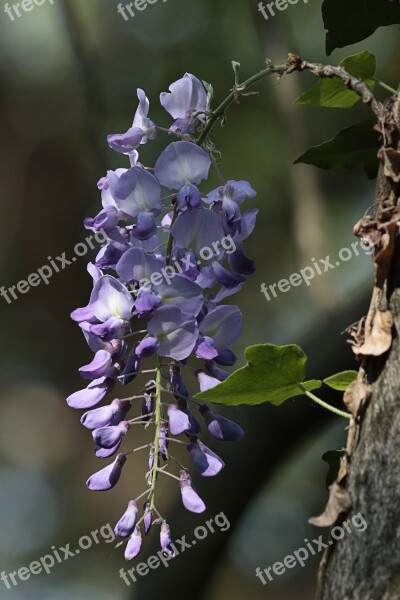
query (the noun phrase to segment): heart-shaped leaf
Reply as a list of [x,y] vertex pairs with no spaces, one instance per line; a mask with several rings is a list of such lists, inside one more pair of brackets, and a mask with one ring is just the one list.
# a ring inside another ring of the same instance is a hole
[[231,375],[224,382],[209,390],[198,393],[195,397],[214,403],[229,405],[237,405],[241,404],[254,405],[269,402],[275,405],[279,405],[289,398],[301,395],[306,391],[311,391],[321,387],[322,382],[317,380],[304,381],[307,357],[299,346],[295,345],[278,346],[269,344],[251,346],[246,349],[245,354],[248,364]]
[[373,130],[374,123],[371,119],[351,126],[341,131],[333,138],[309,149],[295,161],[295,164],[300,163],[311,164],[323,169],[330,169],[340,166],[349,169],[358,166],[363,166],[367,175],[370,179],[374,179],[377,175],[378,163],[377,154],[379,147],[379,140],[378,133]]
[[326,49],[328,56],[336,48],[341,48],[348,45],[354,44],[370,36],[378,27],[391,25],[400,23],[400,6],[398,2],[391,0],[324,0],[322,7],[322,12],[325,29],[327,29],[326,40]]

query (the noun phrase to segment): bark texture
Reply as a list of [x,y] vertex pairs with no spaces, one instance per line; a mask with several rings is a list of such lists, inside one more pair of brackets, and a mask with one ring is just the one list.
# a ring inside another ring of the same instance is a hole
[[[358,513],[362,514],[368,525],[364,532],[353,531],[328,549],[320,568],[318,600],[400,600],[400,270],[399,213],[399,112],[399,101],[394,96],[386,106],[377,127],[382,134],[382,148],[379,153],[380,163],[377,188],[376,211],[374,217],[363,218],[355,228],[356,234],[364,236],[368,231],[375,244],[375,287],[368,317],[361,321],[357,332],[353,332],[356,353],[361,361],[358,383],[363,386],[364,393],[345,393],[345,402],[355,417],[350,425],[347,451],[336,483],[348,492],[352,505],[351,511],[340,513],[336,525]],[[377,316],[389,316],[389,350],[384,350],[388,333],[378,332]]]

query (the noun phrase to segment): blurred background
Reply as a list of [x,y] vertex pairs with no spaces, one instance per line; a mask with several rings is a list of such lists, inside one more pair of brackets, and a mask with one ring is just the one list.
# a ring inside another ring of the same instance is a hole
[[[0,222],[1,286],[8,288],[64,252],[71,257],[74,246],[88,235],[81,222],[99,211],[100,197],[95,183],[109,169],[124,165],[124,159],[107,148],[106,134],[129,129],[136,106],[136,87],[144,88],[151,102],[151,119],[167,128],[172,121],[158,104],[158,94],[187,71],[213,84],[217,103],[234,84],[230,60],[240,61],[242,80],[262,68],[266,57],[283,64],[290,50],[312,61],[339,62],[343,57],[366,48],[377,55],[379,78],[395,87],[400,79],[398,27],[381,28],[368,41],[336,52],[327,60],[320,0],[301,1],[266,21],[258,10],[255,0],[159,0],[127,21],[117,12],[117,0],[49,0],[13,20],[0,8],[0,164],[2,218]],[[19,600],[146,600],[150,598],[220,600],[243,599],[304,600],[313,598],[319,555],[263,586],[254,571],[272,565],[321,533],[307,524],[307,518],[322,511],[327,497],[325,482],[328,467],[321,459],[323,452],[342,448],[346,435],[342,419],[325,413],[306,398],[296,398],[278,409],[269,405],[221,411],[245,427],[245,439],[232,446],[206,440],[228,465],[216,480],[196,480],[197,489],[207,504],[207,512],[199,516],[184,512],[178,488],[171,479],[161,480],[162,510],[168,517],[174,539],[191,534],[195,528],[222,511],[231,524],[228,532],[217,531],[174,560],[168,568],[161,567],[128,587],[119,576],[120,567],[129,568],[159,550],[157,528],[150,534],[137,561],[127,565],[115,545],[102,543],[55,567],[51,575],[36,575],[8,591],[0,580],[0,598]],[[299,343],[309,355],[308,375],[321,378],[356,364],[342,331],[366,312],[373,273],[369,257],[361,254],[311,282],[268,302],[260,290],[261,283],[271,284],[328,255],[334,256],[353,242],[352,227],[374,201],[374,185],[361,170],[327,172],[292,163],[305,149],[333,136],[340,129],[369,115],[362,105],[348,111],[294,106],[292,100],[315,82],[310,74],[287,76],[278,84],[273,76],[259,84],[260,96],[250,96],[229,111],[227,128],[216,127],[213,138],[222,155],[219,166],[225,179],[249,179],[259,196],[245,207],[258,206],[260,213],[256,231],[246,245],[246,253],[257,261],[258,269],[236,300],[244,312],[245,329],[236,351],[241,358],[246,345],[257,343]],[[87,491],[86,478],[101,467],[93,454],[90,433],[79,424],[79,414],[66,406],[65,397],[84,386],[76,369],[89,361],[90,354],[78,327],[68,317],[73,308],[86,305],[92,282],[85,267],[92,252],[10,304],[0,297],[2,336],[0,368],[0,571],[13,572],[68,542],[74,549],[80,537],[119,519],[130,496],[144,490],[145,456],[134,457],[117,488],[102,495]],[[169,138],[161,135],[142,152],[144,162],[152,165]],[[325,400],[341,405],[340,395],[323,392]],[[127,396],[141,390],[142,380],[131,383]],[[147,441],[147,433],[135,431],[138,445]]]

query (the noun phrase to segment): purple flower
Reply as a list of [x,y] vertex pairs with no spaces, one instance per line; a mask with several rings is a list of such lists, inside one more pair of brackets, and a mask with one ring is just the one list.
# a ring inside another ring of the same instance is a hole
[[138,506],[136,500],[131,500],[128,504],[127,509],[121,518],[116,525],[114,530],[117,536],[121,538],[126,538],[132,535],[135,528],[138,510]]
[[213,452],[199,440],[195,440],[188,445],[187,449],[190,455],[196,470],[199,474],[205,477],[210,477],[215,476],[223,469],[225,465],[221,458]]
[[210,411],[210,410],[205,404],[199,409],[206,423],[208,430],[212,436],[221,441],[235,441],[240,439],[244,436],[244,431],[240,426],[220,415]]
[[120,443],[130,428],[129,422],[123,421],[117,425],[99,428],[93,431],[93,438],[96,444],[101,447],[106,449],[110,449],[114,447],[119,443]]
[[100,321],[101,325],[91,325],[89,329],[94,334],[106,339],[114,339],[122,337],[126,331],[130,329],[130,320],[132,316],[134,303],[130,293],[118,280],[109,275],[104,275],[95,284],[90,300],[90,307],[95,317]]
[[141,549],[142,543],[142,536],[140,531],[138,527],[135,527],[134,531],[128,541],[125,551],[124,556],[126,560],[133,560],[139,553]]
[[201,81],[192,74],[186,73],[183,78],[171,84],[169,87],[170,92],[161,92],[160,99],[161,104],[176,121],[171,128],[171,130],[183,133],[193,133],[196,121],[196,119],[193,115],[197,112],[205,112],[207,109],[207,93]]
[[148,118],[149,106],[149,102],[143,90],[139,89],[138,88],[137,93],[139,101],[139,105],[134,118],[132,126],[125,134],[113,134],[108,136],[107,140],[111,148],[117,152],[129,155],[133,153],[138,146],[147,142],[147,141],[156,137],[156,128],[153,122]]
[[123,420],[131,408],[132,404],[131,401],[115,399],[110,405],[106,406],[86,412],[81,418],[81,423],[88,429],[92,430],[110,425],[117,425]]
[[182,501],[186,509],[192,512],[197,513],[201,513],[205,511],[206,507],[202,499],[198,495],[196,491],[194,490],[189,474],[187,470],[183,469],[180,473],[180,485],[181,489]]
[[99,404],[103,399],[113,388],[116,382],[106,377],[101,377],[101,378],[93,380],[85,389],[75,392],[67,398],[67,402],[70,407],[77,409],[89,409]]
[[122,468],[127,460],[125,455],[119,454],[113,463],[104,468],[93,475],[89,478],[86,485],[91,491],[105,491],[114,487],[120,479]]

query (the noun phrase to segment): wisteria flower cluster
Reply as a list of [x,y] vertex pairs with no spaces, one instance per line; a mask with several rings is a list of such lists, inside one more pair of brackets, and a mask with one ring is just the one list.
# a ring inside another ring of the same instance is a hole
[[[128,158],[129,165],[109,172],[98,183],[103,207],[97,216],[85,220],[86,229],[105,232],[108,241],[87,269],[94,280],[89,305],[72,312],[72,319],[78,323],[94,356],[90,363],[80,368],[80,375],[89,382],[87,387],[72,394],[67,401],[72,408],[86,411],[81,418],[82,424],[92,432],[96,456],[103,460],[114,456],[113,461],[88,479],[87,486],[94,491],[109,490],[117,484],[125,464],[137,449],[120,453],[120,447],[134,425],[154,426],[154,438],[145,448],[149,454],[149,470],[145,477],[146,490],[130,502],[115,528],[116,534],[126,542],[125,558],[129,560],[137,556],[142,544],[142,531],[147,534],[152,524],[161,524],[160,537],[162,551],[172,555],[169,527],[155,505],[156,482],[160,473],[168,474],[179,482],[183,505],[190,511],[201,514],[206,506],[195,489],[188,469],[179,464],[178,475],[166,470],[170,459],[170,442],[185,443],[195,470],[204,477],[216,476],[224,466],[224,461],[200,440],[202,426],[192,410],[198,411],[206,430],[219,441],[233,441],[242,438],[243,432],[240,426],[214,412],[210,407],[191,399],[182,372],[196,375],[201,392],[211,388],[227,378],[226,366],[232,366],[237,359],[231,349],[241,333],[242,316],[238,307],[223,302],[240,290],[247,275],[254,273],[255,265],[243,252],[242,243],[253,231],[258,210],[252,208],[242,213],[241,204],[256,195],[249,182],[230,180],[206,195],[198,188],[202,181],[207,180],[214,156],[195,142],[194,132],[204,127],[210,113],[209,96],[202,82],[191,74],[187,74],[161,95],[161,103],[174,120],[168,131],[158,127],[149,118],[149,102],[143,90],[138,89],[139,104],[131,127],[126,133],[109,135],[109,147]],[[138,147],[156,138],[160,131],[166,131],[178,140],[168,144],[152,169],[139,162]],[[118,383],[126,386],[142,372],[151,372],[154,377],[135,395],[100,405]],[[156,358],[156,368],[142,371],[143,359]],[[137,416],[131,416],[138,402]],[[138,501],[144,497],[142,512]],[[202,362],[193,366],[190,359]]]

